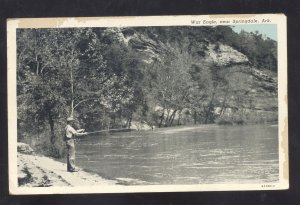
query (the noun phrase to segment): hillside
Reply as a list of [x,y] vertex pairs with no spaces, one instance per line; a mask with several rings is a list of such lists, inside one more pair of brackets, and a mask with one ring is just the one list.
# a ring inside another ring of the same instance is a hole
[[[276,73],[273,68],[263,68],[258,66],[251,60],[253,53],[250,57],[233,47],[230,41],[215,40],[208,37],[199,39],[195,38],[195,32],[181,32],[181,36],[176,36],[172,41],[168,38],[160,37],[152,29],[140,31],[140,29],[131,29],[130,32],[126,29],[124,30],[120,29],[115,31],[119,37],[119,41],[124,43],[131,49],[140,54],[142,61],[146,64],[154,64],[158,61],[163,64],[167,62],[161,57],[167,55],[172,49],[177,50],[177,58],[186,58],[190,61],[178,69],[189,71],[192,67],[196,66],[203,69],[205,66],[218,68],[218,75],[226,76],[223,80],[227,81],[225,87],[219,86],[220,92],[228,92],[229,94],[218,96],[214,100],[214,114],[224,118],[224,114],[229,118],[247,118],[238,113],[239,116],[233,116],[235,111],[245,112],[256,116],[249,116],[249,121],[268,121],[269,117],[271,121],[276,120],[277,104],[277,80]],[[162,36],[167,36],[171,33],[167,30]],[[252,39],[256,36],[247,33],[248,37]],[[176,114],[174,118],[178,119],[180,115]],[[168,115],[168,111],[164,111],[164,115]],[[155,103],[151,106],[156,106],[160,103]],[[247,35],[243,31],[241,35]],[[169,108],[173,111],[177,108]],[[219,113],[221,108],[223,114]],[[154,72],[160,72],[158,69]],[[223,111],[227,108],[227,112]],[[268,52],[273,52],[273,49]]]
[[[203,124],[220,122],[239,123],[261,123],[277,121],[277,42],[270,39],[264,39],[260,34],[243,32],[236,34],[229,26],[206,27],[141,27],[119,28],[83,28],[49,29],[18,29],[17,34],[17,75],[18,123],[19,139],[27,138],[33,136],[40,140],[40,135],[44,139],[50,138],[53,145],[62,135],[66,117],[72,115],[78,119],[78,124],[89,130],[128,127],[135,123],[149,124],[149,126],[164,127],[186,124]],[[61,155],[61,150],[51,149],[49,154]],[[46,146],[41,142],[41,147]]]

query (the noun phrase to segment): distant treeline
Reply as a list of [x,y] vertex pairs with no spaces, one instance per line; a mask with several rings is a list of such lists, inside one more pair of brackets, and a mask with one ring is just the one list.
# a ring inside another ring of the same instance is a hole
[[[134,121],[158,127],[178,125],[192,123],[212,123],[221,119],[237,121],[260,118],[250,114],[256,109],[255,99],[249,93],[270,93],[270,101],[274,101],[272,90],[259,87],[257,79],[251,75],[251,69],[255,68],[270,75],[276,76],[277,68],[277,42],[270,39],[264,39],[259,33],[248,33],[243,31],[239,34],[235,33],[230,27],[224,26],[217,27],[152,27],[130,28],[76,28],[42,29],[17,29],[17,92],[18,114],[18,137],[47,138],[54,144],[57,139],[61,138],[67,117],[73,115],[77,118],[79,124],[89,130],[112,128],[130,127]],[[210,58],[211,46],[216,55],[222,55],[222,47],[230,47],[248,57],[249,61],[241,63],[232,62],[224,66]]]

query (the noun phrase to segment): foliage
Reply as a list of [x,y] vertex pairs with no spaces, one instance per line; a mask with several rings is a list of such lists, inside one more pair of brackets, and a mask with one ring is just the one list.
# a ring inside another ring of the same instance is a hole
[[[88,130],[129,127],[133,121],[159,127],[178,125],[188,123],[212,123],[217,122],[221,124],[254,121],[261,121],[260,117],[249,114],[249,110],[257,109],[254,105],[265,104],[274,100],[277,94],[275,89],[277,66],[277,43],[270,39],[264,39],[259,33],[249,33],[242,31],[239,35],[226,25],[216,27],[149,27],[127,28],[83,28],[37,29],[17,29],[17,92],[18,114],[18,139],[30,138],[36,144],[44,145],[49,148],[50,155],[63,156],[63,147],[59,145],[64,132],[65,120],[69,115],[78,118],[78,128],[83,126]],[[240,63],[232,61],[225,65],[211,56],[234,55],[229,53],[224,54],[219,48],[224,45],[239,52],[247,57],[248,61]],[[258,99],[267,94],[266,103]],[[277,119],[270,114],[270,120]],[[276,112],[276,106],[271,109]]]

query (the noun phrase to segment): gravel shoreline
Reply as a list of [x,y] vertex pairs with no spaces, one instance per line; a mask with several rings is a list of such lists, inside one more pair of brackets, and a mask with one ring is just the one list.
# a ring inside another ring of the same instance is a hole
[[77,186],[108,185],[112,185],[117,186],[118,181],[111,180],[105,179],[98,175],[89,173],[82,170],[78,172],[67,172],[66,169],[67,166],[66,163],[59,162],[47,157],[33,154],[26,154],[18,153],[18,185],[21,187],[39,187],[60,186],[64,186],[73,187]]

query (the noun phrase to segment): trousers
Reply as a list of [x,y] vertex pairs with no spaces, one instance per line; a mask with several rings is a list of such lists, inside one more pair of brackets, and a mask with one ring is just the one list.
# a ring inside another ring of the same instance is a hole
[[73,171],[75,168],[75,146],[74,139],[70,139],[66,141],[67,153],[67,171]]

